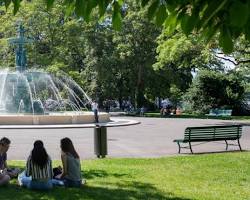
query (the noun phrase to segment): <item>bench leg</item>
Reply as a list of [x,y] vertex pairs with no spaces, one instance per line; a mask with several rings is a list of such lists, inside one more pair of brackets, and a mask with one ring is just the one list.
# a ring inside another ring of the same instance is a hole
[[192,154],[193,154],[193,151],[191,146],[191,142],[189,142],[189,147]]
[[179,148],[178,153],[180,154],[181,149],[180,144],[181,143],[177,142]]
[[242,150],[240,143],[238,138],[237,142],[238,140],[238,144],[239,146],[241,152]]
[[225,140],[226,144],[226,150],[228,150],[228,145],[227,140]]

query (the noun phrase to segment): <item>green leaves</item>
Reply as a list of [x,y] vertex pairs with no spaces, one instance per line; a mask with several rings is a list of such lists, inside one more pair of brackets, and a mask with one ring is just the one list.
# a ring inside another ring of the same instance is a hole
[[101,18],[105,13],[109,4],[109,0],[104,0],[100,1],[98,0],[99,15]]
[[243,3],[240,1],[236,1],[238,2],[234,2],[229,11],[230,20],[230,24],[233,26],[238,27],[242,27],[247,23],[248,17],[249,8],[247,3]]
[[237,74],[233,74],[217,72],[213,70],[200,70],[197,75],[193,81],[191,87],[190,87],[186,96],[188,101],[192,105],[192,110],[201,111],[207,112],[211,107],[230,107],[228,108],[236,107],[236,108],[240,105],[244,97],[244,86],[242,83],[242,77]]
[[[78,17],[83,17],[86,22],[89,22],[92,10],[98,5],[98,4],[97,0],[76,0],[75,5],[75,12]],[[72,3],[68,2],[70,3],[70,8],[69,12],[71,9]]]
[[233,44],[231,35],[229,29],[228,30],[225,26],[221,31],[220,33],[219,40],[219,45],[223,48],[223,52],[227,54],[231,53],[233,49]]
[[11,2],[11,0],[5,0],[4,3],[6,10],[8,8]]
[[154,15],[155,16],[156,11],[158,8],[159,3],[158,0],[156,0],[154,1],[153,2],[149,7],[148,10],[148,17],[150,20],[153,19]]
[[159,0],[154,0],[148,8],[148,12],[147,12],[149,20],[151,20],[155,18],[155,21],[158,26],[161,26],[164,22],[166,19],[168,15],[167,13],[166,6],[165,4],[159,2]]
[[[228,54],[232,46],[230,41],[237,38],[243,33],[250,42],[250,16],[249,12],[250,8],[250,0],[197,0],[193,1],[187,0],[136,0],[142,7],[146,7],[148,11],[148,18],[155,21],[158,26],[163,24],[170,33],[172,32],[181,25],[181,28],[186,35],[190,35],[193,31],[200,32],[206,37],[207,41],[216,35],[216,32],[220,32],[220,44],[223,49],[226,49]],[[125,0],[63,0],[66,10],[66,16],[73,14],[75,14],[79,17],[83,17],[85,21],[89,21],[94,8],[98,8],[99,12],[99,18],[103,18],[105,14],[112,15],[113,28],[117,30],[121,29],[122,16],[121,11]],[[16,14],[19,9],[21,0],[2,0],[7,10],[11,3],[14,5],[13,13]],[[51,8],[55,4],[55,0],[43,0],[46,2],[47,8]],[[229,33],[221,32],[225,26]],[[108,7],[112,8],[112,12]]]
[[144,7],[148,4],[150,0],[141,0],[141,6]]
[[121,28],[122,19],[121,12],[121,6],[118,1],[114,1],[113,8],[112,23],[112,25],[115,30],[120,30]]
[[15,15],[19,9],[20,5],[20,0],[12,0],[13,4],[14,4],[14,8],[13,12],[14,14]]
[[52,6],[55,0],[46,0],[48,10],[49,9],[52,7]]
[[165,22],[165,26],[168,33],[169,34],[174,33],[172,32],[176,29],[177,23],[177,12],[174,12],[170,13],[170,15],[166,18]]
[[196,25],[199,18],[198,13],[197,11],[193,11],[191,16],[187,15],[185,15],[182,17],[181,26],[181,27],[183,31],[186,35],[189,35],[191,32],[195,27],[195,25]]
[[156,24],[159,26],[163,24],[167,17],[167,13],[165,5],[161,5],[158,10],[156,14]]
[[84,0],[76,0],[75,5],[75,12],[77,16],[85,17],[84,16],[84,14],[86,6],[86,1]]
[[249,16],[249,20],[246,26],[245,27],[245,36],[248,41],[250,41],[250,18]]
[[[200,28],[203,27],[204,27],[209,23],[212,18],[214,18],[219,11],[224,8],[224,7],[227,2],[227,0],[222,0],[224,1],[208,1],[207,3],[207,7],[206,7],[203,15],[200,21]],[[204,4],[203,5],[204,7]]]

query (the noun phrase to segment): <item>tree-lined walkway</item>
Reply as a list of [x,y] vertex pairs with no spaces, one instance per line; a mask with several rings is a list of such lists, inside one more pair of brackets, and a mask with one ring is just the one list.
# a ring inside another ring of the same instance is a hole
[[[140,125],[126,127],[108,128],[108,147],[109,157],[157,157],[177,154],[178,149],[173,140],[177,138],[183,138],[184,130],[187,126],[218,125],[237,123],[236,121],[219,120],[187,119],[147,118],[131,118],[142,122]],[[70,137],[74,142],[78,152],[80,153],[81,159],[90,158],[95,158],[93,144],[93,129],[73,129],[33,130],[25,130],[0,130],[0,137],[4,136],[9,137],[12,141],[11,147],[8,153],[8,159],[22,160],[27,158],[32,147],[33,143],[36,139],[40,139],[44,141],[45,146],[48,152],[52,157],[52,159],[60,159],[60,148],[59,143],[61,138],[66,137]],[[225,148],[225,143],[223,142],[212,142],[198,146],[193,147],[194,152],[198,153],[216,151],[223,151]],[[244,150],[250,150],[250,126],[243,126],[243,135],[241,139],[241,145]],[[247,121],[241,121],[241,123],[250,125]],[[237,149],[237,147],[230,147],[230,149]]]

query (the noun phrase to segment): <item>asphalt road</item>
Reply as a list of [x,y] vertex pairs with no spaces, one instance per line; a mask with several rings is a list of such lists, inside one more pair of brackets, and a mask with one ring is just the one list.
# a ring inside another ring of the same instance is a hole
[[[219,125],[236,123],[240,122],[233,121],[202,119],[180,119],[158,118],[133,118],[131,119],[140,121],[142,124],[126,127],[122,127],[108,128],[108,157],[156,157],[176,155],[178,150],[177,145],[173,141],[174,139],[183,138],[185,127],[190,126]],[[96,158],[94,152],[93,129],[74,129],[30,130],[26,130],[20,129],[18,130],[0,130],[0,137],[6,136],[12,141],[11,146],[8,152],[8,159],[25,160],[28,156],[35,140],[39,139],[43,141],[48,152],[52,159],[60,159],[60,138],[67,137],[71,138],[76,148],[80,155],[81,159],[85,159]],[[194,152],[198,153],[213,152],[221,152],[225,150],[225,142],[210,142],[205,144],[199,145],[193,147]],[[242,121],[246,126],[243,127],[243,135],[240,141],[244,150],[250,150],[250,127],[247,122]],[[237,150],[239,147],[230,147],[230,150]],[[189,150],[185,150],[183,154],[188,154]]]

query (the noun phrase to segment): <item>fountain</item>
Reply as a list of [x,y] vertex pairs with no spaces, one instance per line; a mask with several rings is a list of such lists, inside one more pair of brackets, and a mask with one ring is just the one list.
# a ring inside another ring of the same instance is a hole
[[[91,98],[70,78],[63,72],[59,72],[56,74],[50,74],[46,72],[37,70],[27,70],[27,62],[25,46],[33,41],[24,37],[25,32],[24,27],[20,24],[18,28],[18,34],[16,38],[9,38],[9,44],[14,46],[16,57],[16,71],[10,71],[6,69],[0,71],[0,124],[5,125],[38,125],[61,124],[86,124],[95,122],[92,112],[81,111],[83,110],[87,110],[91,102]],[[101,123],[110,121],[109,115],[106,113],[99,113],[99,120]]]
[[32,42],[32,41],[24,37],[25,31],[21,23],[18,28],[18,37],[9,39],[9,43],[14,46],[16,57],[16,71],[11,71],[7,69],[0,70],[0,129],[36,129],[69,128],[94,128],[94,145],[96,157],[105,157],[107,154],[107,127],[126,126],[139,124],[139,122],[132,120],[115,118],[111,119],[108,113],[98,113],[99,122],[95,124],[95,118],[93,112],[83,111],[87,109],[91,103],[91,99],[77,83],[62,72],[58,72],[57,74],[52,74],[39,70],[27,70],[27,62],[25,46],[26,45]]

